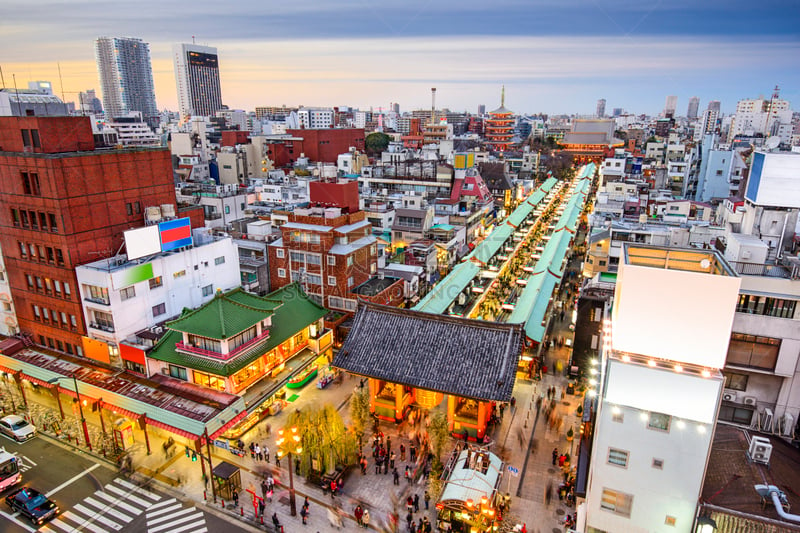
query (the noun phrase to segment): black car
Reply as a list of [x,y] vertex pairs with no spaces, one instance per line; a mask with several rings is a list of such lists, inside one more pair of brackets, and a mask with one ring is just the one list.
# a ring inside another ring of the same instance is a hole
[[33,524],[37,526],[54,517],[59,511],[58,506],[52,501],[47,499],[45,495],[34,489],[29,487],[24,487],[17,490],[6,497],[6,503],[14,510],[18,511],[30,520]]

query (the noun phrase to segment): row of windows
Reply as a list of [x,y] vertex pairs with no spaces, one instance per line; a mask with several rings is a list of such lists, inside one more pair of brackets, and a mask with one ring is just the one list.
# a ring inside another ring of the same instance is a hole
[[22,129],[21,132],[23,144],[24,147],[28,147],[41,148],[41,145],[39,131],[38,129]]
[[[627,469],[630,451],[609,447],[607,458],[607,463],[625,468]],[[664,465],[663,459],[653,458],[652,459],[651,467],[657,469],[662,470]]]
[[[671,422],[671,415],[654,412],[650,412],[647,416],[648,428],[667,432],[669,431]],[[619,423],[624,423],[624,413],[620,411],[612,412],[612,421]]]
[[32,304],[33,317],[35,321],[41,322],[65,329],[73,330],[77,330],[77,320],[75,315],[67,315],[66,313],[53,310],[34,304]]
[[746,294],[740,294],[736,309],[737,313],[738,312],[784,318],[794,318],[797,301]]
[[39,335],[39,344],[42,346],[48,346],[50,349],[57,350],[73,355],[83,356],[83,351],[81,347],[77,345],[73,345],[69,343],[65,343],[59,340],[43,336],[45,335]]
[[68,282],[65,281],[55,280],[45,277],[36,276],[29,274],[25,274],[28,290],[40,292],[48,295],[66,299],[71,299],[71,288]]
[[58,221],[55,214],[30,210],[11,208],[11,212],[12,222],[15,227],[20,227],[43,231],[58,232]]
[[130,202],[126,203],[126,214],[131,217],[134,213],[139,215],[142,211],[140,201],[136,201],[134,202]]
[[780,350],[781,340],[779,339],[739,333],[732,333],[727,356],[727,364],[741,366],[770,370],[774,370]]
[[60,266],[64,266],[65,264],[63,251],[59,248],[18,241],[18,246],[21,259],[40,262]]

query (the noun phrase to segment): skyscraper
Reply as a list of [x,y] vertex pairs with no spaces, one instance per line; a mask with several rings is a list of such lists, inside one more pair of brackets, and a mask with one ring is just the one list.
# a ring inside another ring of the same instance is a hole
[[95,42],[95,49],[98,73],[101,87],[104,108],[108,117],[118,117],[127,115],[130,111],[139,111],[146,122],[152,126],[158,124],[158,112],[156,104],[149,48],[149,44],[137,38],[126,38],[100,37]]
[[173,54],[178,96],[179,108],[181,115],[213,116],[216,111],[222,108],[222,103],[217,48],[192,44],[174,44],[173,49]]
[[667,118],[673,118],[675,115],[677,104],[678,97],[674,95],[666,96],[666,101],[664,111],[664,116]]
[[596,117],[599,118],[604,118],[605,112],[606,100],[604,99],[600,99],[597,101],[596,112]]
[[695,119],[698,117],[699,103],[699,98],[695,96],[690,98],[687,110],[687,119]]

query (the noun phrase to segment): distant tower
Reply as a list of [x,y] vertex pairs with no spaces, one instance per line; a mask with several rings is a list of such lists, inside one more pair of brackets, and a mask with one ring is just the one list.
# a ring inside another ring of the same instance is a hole
[[504,107],[504,101],[505,91],[503,86],[501,94],[501,107],[490,112],[485,124],[485,134],[488,145],[495,150],[501,152],[507,149],[513,136],[514,117],[512,112]]
[[606,100],[604,99],[600,99],[597,101],[596,112],[596,117],[599,118],[604,118],[605,114]]
[[689,100],[687,111],[687,119],[695,119],[698,117],[699,105],[699,98],[693,95]]
[[478,115],[483,116],[486,112],[486,108],[485,104],[481,104],[479,105],[478,106]]
[[678,97],[674,95],[669,95],[671,96],[667,96],[663,115],[667,118],[674,118],[677,106]]
[[719,113],[721,109],[721,105],[719,101],[709,101],[709,103],[707,107],[707,109]]
[[158,124],[158,113],[155,97],[149,44],[137,38],[120,38],[100,37],[95,42],[96,60],[104,107],[108,117],[118,117],[126,115],[132,111],[140,111],[145,121],[152,126]]
[[221,89],[217,49],[213,47],[204,46],[193,44],[174,44],[173,49],[173,55],[178,95],[179,108],[181,115],[212,116],[222,107]]

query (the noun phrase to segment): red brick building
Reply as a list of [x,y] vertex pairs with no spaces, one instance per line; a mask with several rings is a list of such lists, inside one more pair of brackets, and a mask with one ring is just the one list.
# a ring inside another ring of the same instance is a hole
[[248,144],[249,140],[250,132],[246,131],[234,130],[227,130],[221,132],[221,146],[225,146],[232,147],[241,144]]
[[75,278],[75,266],[113,255],[122,247],[124,230],[144,225],[145,207],[175,203],[170,152],[165,149],[142,148],[121,150],[95,149],[89,117],[0,117],[0,238],[21,333],[33,334],[33,340],[45,346],[68,353],[83,354],[81,336],[86,333],[80,301],[83,296]]
[[361,128],[330,128],[326,129],[288,129],[287,133],[296,138],[303,138],[292,142],[292,152],[295,160],[302,153],[312,161],[337,163],[338,154],[347,153],[352,146],[361,152],[365,151],[365,130]]
[[403,281],[398,280],[383,284],[367,283],[377,272],[377,239],[372,234],[372,227],[363,211],[348,212],[350,207],[349,202],[355,182],[322,183],[310,190],[311,204],[334,205],[333,198],[343,198],[346,204],[332,207],[314,207],[307,209],[297,209],[289,214],[288,222],[281,226],[281,238],[268,246],[271,291],[294,282],[300,283],[308,295],[326,308],[354,313],[359,297],[386,304],[395,304],[402,301]]

